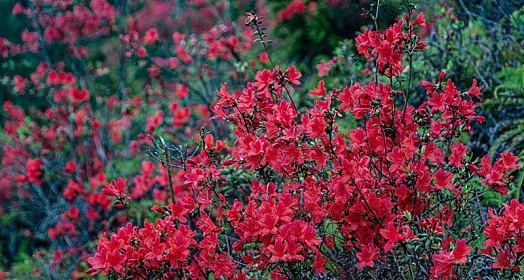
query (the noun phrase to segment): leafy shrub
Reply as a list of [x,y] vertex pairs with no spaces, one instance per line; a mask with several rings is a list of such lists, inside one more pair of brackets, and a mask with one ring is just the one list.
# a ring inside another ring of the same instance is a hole
[[[420,105],[411,106],[405,92],[397,88],[403,80],[404,61],[413,53],[425,50],[425,46],[416,35],[416,28],[427,23],[421,13],[413,16],[408,14],[383,32],[367,30],[356,38],[357,51],[376,66],[369,82],[328,90],[322,80],[308,94],[314,99],[312,107],[298,108],[292,94],[300,91],[300,74],[293,65],[285,69],[278,66],[260,71],[243,89],[232,92],[224,84],[218,92],[220,98],[213,108],[216,118],[226,120],[233,128],[236,141],[231,147],[209,134],[204,137],[200,152],[189,158],[173,173],[178,180],[171,185],[173,196],[167,203],[153,206],[151,210],[163,215],[153,223],[146,222],[143,227],[128,224],[109,236],[102,236],[94,256],[89,259],[92,274],[103,273],[116,278],[213,278],[244,279],[248,277],[280,279],[296,279],[326,273],[344,277],[467,278],[484,275],[513,276],[519,271],[522,259],[522,210],[518,201],[512,201],[500,219],[490,210],[492,219],[484,232],[486,218],[478,202],[483,193],[491,190],[506,195],[511,171],[519,168],[518,159],[509,152],[501,154],[492,165],[489,154],[476,164],[468,154],[468,147],[460,141],[461,134],[470,132],[472,123],[485,120],[474,112],[480,92],[475,80],[469,90],[461,93],[442,72],[436,82],[422,82],[426,97]],[[247,180],[231,185],[227,170],[232,168],[241,170]],[[338,128],[350,114],[356,119],[356,126],[344,131]],[[118,192],[108,191],[119,200],[127,200],[127,194],[123,185]],[[248,21],[259,36],[257,15],[249,15]],[[495,229],[499,223],[509,229],[501,235]],[[483,231],[488,239],[484,243],[476,241]],[[495,258],[485,255],[501,250]],[[114,190],[114,184],[107,184],[105,189]],[[221,192],[228,187],[235,190],[230,193]]]
[[[376,279],[476,278],[518,279],[523,259],[523,208],[518,198],[520,160],[507,150],[510,144],[519,155],[520,130],[503,128],[512,136],[503,136],[489,153],[476,147],[485,117],[477,113],[489,104],[508,115],[519,116],[518,103],[500,109],[501,99],[482,103],[481,95],[518,101],[519,79],[514,78],[521,64],[512,64],[522,50],[504,41],[490,42],[490,30],[475,20],[456,21],[451,10],[436,8],[428,19],[410,3],[387,1],[351,3],[352,11],[368,11],[369,20],[339,18],[346,8],[343,1],[267,1],[223,1],[137,2],[95,0],[86,1],[22,1],[11,10],[22,22],[20,38],[0,38],[2,84],[8,91],[4,96],[0,183],[0,241],[1,248],[0,277],[67,279],[94,278],[127,279],[259,279],[337,278]],[[485,41],[505,51],[503,67],[493,66],[478,53]],[[521,10],[512,14],[510,31],[518,35]],[[490,75],[474,78],[478,60]],[[370,25],[354,38],[339,42],[341,37],[352,37],[355,30]],[[309,66],[322,58],[315,77]],[[461,42],[474,33],[479,44]],[[276,35],[277,42],[269,43],[270,32]],[[325,57],[336,45],[334,58]],[[461,51],[475,58],[466,62]],[[488,18],[506,23],[508,17]],[[407,13],[393,20],[396,15],[403,8]],[[267,30],[267,19],[277,27]],[[342,31],[348,19],[352,27]],[[450,45],[442,51],[442,41]],[[471,13],[472,6],[461,7]],[[492,87],[487,77],[498,84]]]
[[[18,256],[28,256],[42,261],[35,263],[35,277],[68,278],[72,275],[83,275],[82,261],[88,256],[93,241],[101,231],[114,229],[130,219],[100,191],[100,186],[119,176],[127,176],[133,184],[129,215],[135,221],[140,222],[149,215],[148,210],[155,200],[163,201],[167,194],[164,167],[151,161],[140,149],[141,143],[148,141],[149,135],[165,135],[166,141],[187,144],[193,136],[198,137],[204,125],[218,135],[226,133],[226,126],[208,121],[209,107],[213,99],[213,88],[226,81],[233,85],[250,75],[251,68],[263,62],[249,59],[249,49],[252,45],[251,33],[246,33],[243,25],[236,25],[226,17],[208,17],[202,22],[201,15],[226,15],[227,5],[195,2],[179,6],[158,1],[129,3],[119,2],[114,5],[104,0],[87,1],[27,1],[13,5],[12,12],[29,23],[18,41],[0,38],[3,82],[7,89],[2,114],[3,129],[0,133],[2,165],[0,169],[0,210],[5,219],[2,223],[1,240],[2,268],[30,261]],[[13,276],[22,276],[27,270],[13,269]]]

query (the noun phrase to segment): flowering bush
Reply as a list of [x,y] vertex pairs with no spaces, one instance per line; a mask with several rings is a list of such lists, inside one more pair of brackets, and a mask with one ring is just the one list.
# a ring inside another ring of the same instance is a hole
[[[325,274],[346,278],[401,279],[436,278],[451,279],[489,276],[517,277],[524,257],[522,248],[524,221],[522,204],[513,199],[500,216],[490,209],[488,218],[479,200],[487,192],[498,192],[505,196],[512,179],[511,172],[520,168],[517,157],[508,152],[497,155],[487,155],[477,162],[470,156],[463,135],[470,133],[472,124],[484,121],[475,112],[481,89],[474,80],[469,90],[459,91],[443,71],[436,81],[423,81],[424,97],[411,101],[411,73],[404,68],[412,53],[424,51],[425,45],[418,37],[417,29],[425,24],[424,14],[415,15],[410,12],[385,31],[366,30],[355,39],[357,50],[373,66],[370,80],[339,88],[327,88],[324,80],[311,90],[301,88],[301,73],[294,67],[273,66],[258,72],[244,88],[232,90],[224,83],[217,92],[219,98],[212,108],[213,118],[227,121],[235,138],[233,143],[216,139],[212,134],[203,135],[200,146],[177,149],[178,156],[167,150],[158,155],[164,157],[170,197],[150,208],[158,218],[143,225],[128,224],[110,235],[102,234],[96,252],[89,259],[91,276],[101,273],[116,278],[138,278],[244,279],[248,278],[295,279]],[[123,203],[131,194],[124,179],[106,185],[102,192]],[[314,104],[310,107],[297,106],[293,97],[308,93]],[[251,13],[247,23],[256,29],[259,19]]]
[[[260,14],[243,12],[253,7],[280,24],[321,21],[322,13],[348,7],[341,1],[291,1],[266,8],[265,1],[80,1],[23,1],[13,6],[12,13],[28,22],[25,30],[14,40],[0,37],[1,69],[8,69],[0,82],[10,89],[2,106],[0,186],[0,270],[0,280],[6,276],[60,279],[102,278],[119,279],[296,279],[300,278],[419,279],[519,278],[523,261],[524,208],[509,190],[521,163],[510,151],[479,157],[471,148],[472,131],[485,120],[477,114],[482,88],[474,79],[464,88],[436,66],[417,72],[414,66],[424,63],[429,20],[406,4],[407,13],[383,31],[377,31],[379,11],[385,10],[384,4],[360,1],[355,5],[373,8],[374,29],[364,29],[353,42],[341,44],[335,57],[316,66],[319,80],[303,65],[285,65],[270,52],[267,30]],[[508,203],[489,201],[495,195]],[[256,51],[257,40],[265,50]]]
[[[209,121],[210,107],[213,100],[212,88],[226,81],[235,82],[244,80],[262,61],[250,58],[249,50],[253,43],[252,33],[226,16],[228,2],[217,5],[216,1],[190,1],[181,7],[159,1],[129,3],[94,0],[90,1],[21,1],[12,8],[13,15],[27,19],[28,24],[19,41],[0,38],[0,53],[8,85],[9,91],[2,106],[0,141],[1,145],[0,188],[2,225],[16,228],[1,231],[1,248],[0,269],[8,268],[25,254],[34,254],[29,270],[13,271],[13,276],[26,277],[26,273],[33,273],[35,277],[64,278],[85,276],[85,260],[92,251],[92,242],[103,231],[116,229],[130,220],[139,221],[149,215],[148,210],[155,200],[162,202],[168,196],[166,168],[147,157],[140,147],[154,136],[164,136],[167,143],[175,142],[185,146],[205,127],[218,135],[224,135],[227,131],[224,124]],[[113,202],[107,195],[123,194],[127,196]],[[127,188],[125,180],[115,180],[124,175],[134,186]],[[122,207],[129,204],[134,209],[125,213]],[[101,188],[106,182],[114,180],[112,187]],[[200,18],[207,14],[205,22]]]

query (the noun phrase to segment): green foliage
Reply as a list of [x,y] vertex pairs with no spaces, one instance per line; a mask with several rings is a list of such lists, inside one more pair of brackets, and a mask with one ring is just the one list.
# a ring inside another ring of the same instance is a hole
[[[524,160],[524,67],[523,63],[524,57],[524,52],[521,47],[514,52],[507,52],[506,54],[517,66],[504,68],[496,73],[496,78],[500,81],[494,89],[493,98],[484,103],[485,108],[492,111],[508,112],[509,114],[502,118],[496,132],[498,136],[491,146],[490,151],[493,152],[503,149],[511,149],[518,155],[521,160]],[[510,32],[520,43],[524,38],[524,6],[511,15],[511,27]],[[524,172],[521,171],[513,175],[517,177],[514,188],[511,192],[512,196],[519,199],[523,188]]]
[[[374,25],[369,15],[376,12],[375,1],[341,1],[337,5],[326,1],[304,1],[307,5],[313,2],[317,5],[311,12],[308,7],[306,12],[296,14],[290,19],[282,20],[275,16],[293,1],[286,1],[268,0],[268,6],[277,22],[272,30],[271,35],[278,39],[278,54],[277,61],[285,61],[290,59],[294,62],[302,62],[309,66],[316,66],[317,55],[330,55],[343,39],[353,39],[363,26]],[[377,19],[378,28],[385,28],[395,21],[395,17],[400,13],[401,0],[380,1],[379,11],[380,15]]]

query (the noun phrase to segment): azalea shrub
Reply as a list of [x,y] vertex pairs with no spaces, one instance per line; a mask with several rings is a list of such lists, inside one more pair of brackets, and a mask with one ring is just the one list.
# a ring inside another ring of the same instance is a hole
[[[168,143],[175,142],[181,145],[190,145],[198,138],[202,127],[224,137],[228,133],[226,125],[209,119],[214,98],[213,89],[228,80],[231,86],[247,79],[255,69],[267,62],[249,53],[254,44],[252,32],[244,24],[236,25],[237,18],[228,14],[230,1],[189,1],[182,6],[160,1],[131,2],[89,1],[22,1],[12,5],[13,17],[23,18],[28,24],[17,40],[0,37],[2,83],[9,91],[0,93],[3,99],[0,138],[0,187],[1,245],[0,270],[11,268],[11,277],[43,277],[62,279],[85,277],[85,261],[100,233],[107,230],[113,231],[130,220],[141,223],[156,199],[159,204],[168,197],[166,169],[141,150],[142,142],[147,142],[149,135],[163,135]],[[124,175],[134,187],[127,192],[131,200],[125,201],[134,209],[124,213],[101,189],[104,184]]]
[[[519,44],[524,34],[519,28],[524,17],[524,10],[514,1],[507,1],[502,5],[488,1],[480,3],[466,3],[462,1],[438,2],[434,9],[425,6],[434,4],[429,2],[418,4],[417,8],[426,12],[426,23],[417,34],[427,45],[424,52],[413,52],[411,62],[406,64],[406,69],[413,71],[411,75],[413,87],[410,91],[414,99],[421,97],[424,89],[421,85],[422,80],[434,80],[438,78],[439,72],[433,69],[443,69],[448,73],[447,78],[451,79],[459,90],[467,88],[473,79],[477,79],[477,84],[482,87],[482,101],[476,111],[485,117],[485,123],[473,124],[473,134],[468,136],[472,156],[481,157],[488,152],[495,154],[511,149],[521,161],[524,157],[522,137],[522,114],[523,110],[522,93],[522,49]],[[373,65],[354,52],[354,40],[347,39],[341,41],[331,57],[322,60],[315,66],[317,76],[333,87],[342,87],[372,74]],[[518,199],[522,194],[524,172],[514,172],[516,182],[510,191],[513,197]],[[484,196],[481,202],[498,205],[504,202],[505,198],[494,193]],[[464,16],[472,12],[478,15],[474,17]],[[409,86],[404,83],[401,89],[405,89]],[[486,51],[494,55],[485,55]]]
[[[510,13],[502,13],[499,6],[488,1],[482,1],[475,4],[465,4],[466,6],[451,7],[443,5],[437,9],[438,20],[428,35],[428,44],[429,50],[424,55],[428,64],[448,69],[448,73],[453,73],[451,78],[459,87],[468,83],[473,77],[477,77],[479,84],[483,86],[482,114],[486,117],[486,124],[474,127],[472,149],[479,154],[489,151],[493,153],[512,149],[522,162],[524,158],[522,132],[524,128],[522,123],[524,109],[523,62],[524,53],[519,44],[524,36],[524,32],[520,27],[524,18],[524,8],[516,1],[505,1],[504,8]],[[521,197],[524,178],[524,172],[515,178],[516,184],[512,191],[515,198]],[[479,14],[491,20],[488,22],[477,17],[466,21],[461,15],[465,13],[464,8],[471,12]],[[503,199],[494,195],[490,200],[497,200],[499,204]],[[494,55],[484,55],[490,52]]]
[[[256,73],[255,77],[241,88],[233,88],[227,83],[217,89],[218,100],[212,105],[212,119],[227,123],[233,135],[233,141],[203,131],[198,145],[183,147],[173,143],[162,150],[163,138],[152,136],[143,142],[163,164],[170,195],[150,208],[153,218],[141,224],[128,223],[114,232],[101,234],[95,253],[88,258],[90,275],[102,274],[115,279],[260,279],[290,279],[326,277],[361,279],[463,279],[493,277],[504,280],[519,277],[524,256],[524,206],[515,198],[502,206],[489,207],[480,203],[484,195],[495,192],[505,196],[513,180],[512,172],[520,168],[518,158],[509,152],[474,158],[465,140],[472,131],[472,125],[485,121],[476,111],[482,89],[474,79],[468,89],[459,90],[443,71],[435,79],[420,82],[424,92],[414,98],[411,63],[414,53],[424,52],[426,47],[419,33],[426,23],[424,15],[411,9],[394,24],[385,30],[365,30],[355,38],[356,51],[372,66],[368,77],[339,88],[329,88],[323,80],[311,89],[301,86],[301,73],[293,66],[273,65]],[[122,178],[104,185],[101,192],[128,211],[135,185]],[[246,21],[265,48],[267,40],[259,27],[261,20],[254,14],[248,14]],[[306,94],[312,106],[300,106],[296,100]]]
[[[479,110],[487,84],[464,75],[456,84],[457,71],[426,61],[435,52],[435,37],[448,35],[438,32],[442,19],[424,14],[409,3],[396,6],[390,1],[357,1],[363,13],[349,20],[367,28],[338,44],[333,56],[309,69],[310,57],[324,53],[315,47],[297,64],[285,47],[303,46],[303,41],[290,36],[270,37],[288,27],[309,23],[310,37],[323,30],[330,42],[315,41],[332,49],[341,35],[326,31],[339,12],[348,8],[344,1],[123,1],[22,1],[12,5],[12,13],[26,24],[18,39],[0,37],[1,84],[9,90],[3,98],[0,137],[2,164],[0,168],[0,272],[0,278],[108,279],[519,279],[524,259],[524,209],[514,185],[522,164],[507,146],[488,154],[473,150],[476,129],[486,120]],[[390,10],[403,11],[400,17],[386,15]]]

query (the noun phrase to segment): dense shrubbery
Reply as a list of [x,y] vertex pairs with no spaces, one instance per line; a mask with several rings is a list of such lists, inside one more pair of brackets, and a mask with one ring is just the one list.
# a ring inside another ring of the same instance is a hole
[[[340,37],[354,35],[329,31],[340,9],[347,9],[343,1],[290,1],[285,3],[256,1],[107,2],[93,1],[27,1],[14,5],[12,12],[28,21],[19,41],[0,38],[1,68],[7,72],[2,84],[9,90],[4,103],[0,181],[1,244],[0,277],[145,279],[289,279],[330,277],[340,279],[422,279],[519,278],[524,258],[524,206],[519,202],[521,181],[518,155],[522,155],[521,131],[510,128],[511,136],[502,136],[489,154],[477,144],[493,144],[480,137],[486,117],[478,114],[483,95],[518,99],[523,89],[507,73],[521,68],[522,50],[510,40],[494,42],[505,54],[496,56],[500,64],[487,72],[476,69],[475,59],[463,61],[461,54],[478,55],[477,45],[492,43],[481,21],[458,21],[451,9],[433,10],[425,15],[409,3],[359,2],[364,20],[351,24],[374,26],[362,29],[355,38],[339,42],[333,55],[310,70],[311,58],[337,45]],[[511,18],[488,19],[510,25],[501,34],[521,38],[522,11],[509,11]],[[325,32],[309,54],[297,52],[317,32]],[[270,34],[298,34],[270,44]],[[517,114],[505,118],[519,118],[519,103],[505,109]],[[477,43],[464,42],[472,32],[479,34]],[[281,52],[271,46],[291,46]],[[286,63],[300,59],[299,67]],[[462,10],[480,16],[463,5]],[[267,31],[268,22],[278,27]],[[296,31],[304,21],[307,28]]]
[[[104,1],[76,2],[35,2],[14,5],[13,13],[28,18],[31,23],[21,34],[23,40],[16,44],[0,37],[0,48],[4,61],[2,65],[7,76],[9,93],[3,105],[2,162],[0,185],[2,220],[2,265],[9,266],[23,259],[32,259],[23,254],[32,254],[34,249],[47,248],[35,258],[43,263],[15,267],[14,273],[26,273],[35,268],[41,269],[36,274],[51,277],[66,277],[75,270],[82,271],[80,256],[89,254],[90,243],[103,230],[111,230],[128,219],[100,190],[100,186],[116,176],[126,176],[134,185],[131,194],[132,217],[142,221],[141,215],[156,201],[165,200],[165,168],[142,153],[139,146],[151,135],[164,135],[167,142],[188,143],[205,127],[218,135],[224,135],[228,130],[222,123],[209,123],[209,107],[213,100],[213,90],[227,80],[233,86],[243,80],[260,61],[247,58],[247,52],[252,44],[252,34],[225,17],[211,16],[226,14],[227,2],[217,5],[196,2],[183,7],[158,1],[145,3],[144,7],[123,4],[114,6]],[[199,20],[205,14],[208,21]]]

